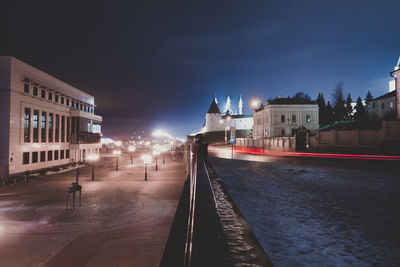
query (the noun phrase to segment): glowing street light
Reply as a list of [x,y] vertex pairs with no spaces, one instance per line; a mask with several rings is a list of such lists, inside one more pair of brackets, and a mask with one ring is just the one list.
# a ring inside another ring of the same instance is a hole
[[251,107],[254,109],[256,109],[260,107],[261,103],[262,102],[258,99],[253,99],[251,102]]
[[145,154],[143,155],[141,156],[143,157],[141,157],[144,163],[145,167],[145,181],[147,181],[147,165],[152,163],[152,159],[151,155]]
[[115,150],[114,149],[113,154],[116,155],[116,171],[118,171],[118,158],[120,154],[121,156],[121,151],[119,150]]
[[133,163],[133,152],[137,151],[136,150],[136,147],[132,145],[128,147],[128,151],[130,152],[131,160],[131,166]]
[[93,154],[89,155],[87,159],[91,162],[92,168],[92,181],[94,181],[94,175],[95,161],[99,159],[99,155],[97,154]]

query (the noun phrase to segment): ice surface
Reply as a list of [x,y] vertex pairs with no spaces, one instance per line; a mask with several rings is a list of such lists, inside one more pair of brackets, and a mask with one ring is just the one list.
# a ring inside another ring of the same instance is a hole
[[400,179],[396,174],[382,171],[314,167],[277,163],[272,163],[219,159],[211,159],[212,164],[275,266],[368,266],[372,265],[385,266],[400,266]]

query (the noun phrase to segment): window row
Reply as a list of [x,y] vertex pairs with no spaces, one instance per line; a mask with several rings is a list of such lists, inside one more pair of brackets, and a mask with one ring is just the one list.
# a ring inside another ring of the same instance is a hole
[[[39,97],[39,90],[40,92],[40,96],[43,100],[44,99],[65,105],[75,110],[80,110],[91,113],[94,113],[94,108],[93,106],[65,96],[58,93],[50,90],[46,90],[45,88],[41,87],[40,89],[38,85],[28,83],[24,83],[24,92],[28,94],[32,93],[33,96],[35,96]],[[32,90],[31,92],[31,88],[32,86]]]
[[[70,150],[68,149],[66,150],[45,151],[25,152],[23,152],[23,163],[24,165],[32,163],[45,162],[56,160],[69,159],[70,155]],[[30,156],[31,153],[31,158]]]
[[[311,121],[311,115],[307,114],[306,117],[305,121],[307,122],[305,123],[310,123]],[[297,119],[296,115],[292,115],[291,121],[292,123],[296,123],[297,121]],[[281,123],[285,123],[285,115],[281,115]],[[289,122],[289,119],[288,120]]]
[[[31,142],[31,133],[33,137],[33,142],[39,142],[39,135],[42,142],[70,142],[71,128],[70,117],[66,116],[38,110],[33,109],[33,114],[31,108],[24,108],[24,142]],[[33,128],[31,132],[31,127]]]

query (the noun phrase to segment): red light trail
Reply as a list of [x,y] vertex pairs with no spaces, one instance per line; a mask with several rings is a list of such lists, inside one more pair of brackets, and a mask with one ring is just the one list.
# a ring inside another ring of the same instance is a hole
[[400,156],[382,155],[374,155],[352,154],[344,154],[322,153],[300,152],[280,152],[276,151],[264,150],[256,148],[237,147],[233,148],[236,153],[251,154],[259,155],[278,156],[303,157],[323,158],[350,159],[356,159],[379,160],[400,161]]

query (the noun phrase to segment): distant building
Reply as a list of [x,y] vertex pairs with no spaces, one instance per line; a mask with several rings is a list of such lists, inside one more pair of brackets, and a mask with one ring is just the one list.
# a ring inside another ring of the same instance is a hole
[[265,106],[261,105],[261,107],[253,111],[254,124],[253,129],[253,138],[258,139],[281,136],[292,136],[300,126],[304,126],[307,130],[314,130],[319,128],[318,120],[319,122],[319,111],[318,105],[309,100],[301,98],[285,98],[279,97],[271,101],[267,101]]
[[374,99],[370,102],[368,108],[368,112],[370,116],[375,116],[381,119],[400,119],[400,110],[399,112],[400,106],[399,97],[400,75],[400,57],[397,64],[394,68],[394,71],[390,73],[394,79],[389,82],[389,92]]
[[371,101],[368,106],[368,112],[370,116],[374,115],[381,119],[389,117],[395,117],[396,115],[396,90],[392,91],[390,91],[390,92],[376,98]]
[[0,179],[13,174],[38,170],[85,160],[90,155],[99,153],[102,117],[94,114],[95,105],[94,97],[55,78],[13,57],[0,56],[0,89],[1,93],[0,102]]
[[252,115],[248,114],[242,114],[242,99],[241,96],[238,105],[239,114],[233,114],[229,113],[230,107],[231,109],[229,96],[227,100],[228,106],[227,112],[224,114],[222,114],[214,97],[212,101],[208,110],[206,114],[206,118],[205,125],[201,131],[203,133],[216,133],[218,132],[223,133],[218,137],[224,136],[226,131],[230,131],[231,126],[235,128],[237,136],[246,136],[251,133],[253,125],[253,119]]

